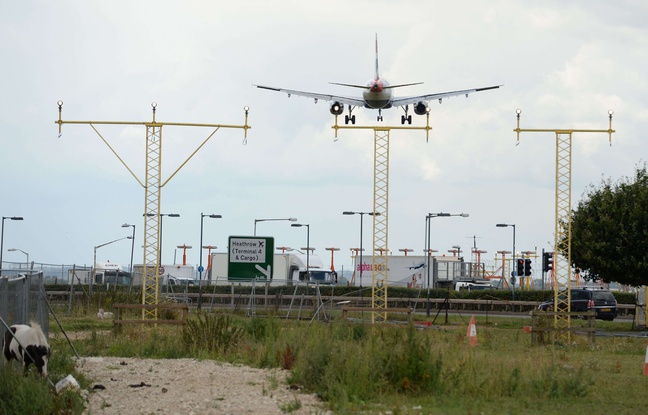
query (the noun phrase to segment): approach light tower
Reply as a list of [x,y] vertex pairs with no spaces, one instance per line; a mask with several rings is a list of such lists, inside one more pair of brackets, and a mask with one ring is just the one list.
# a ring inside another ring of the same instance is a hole
[[[202,124],[169,122],[165,123],[156,121],[156,111],[157,103],[152,102],[152,121],[146,122],[106,121],[68,121],[62,119],[62,111],[63,101],[58,101],[59,118],[55,122],[59,127],[59,138],[61,137],[63,124],[87,124],[91,127],[141,186],[145,189],[144,222],[144,246],[142,284],[142,304],[149,307],[143,310],[142,315],[143,319],[157,320],[157,308],[159,291],[160,241],[160,218],[161,190],[174,176],[207,142],[220,128],[240,128],[244,130],[244,137],[243,144],[247,144],[247,130],[251,128],[248,124],[248,117],[249,107],[244,106],[245,120],[245,125]],[[146,167],[144,183],[139,179],[95,127],[98,125],[142,125],[146,127]],[[162,126],[197,127],[205,127],[214,129],[207,137],[181,165],[163,182],[162,177]]]
[[338,125],[338,115],[335,116],[335,123],[332,127],[335,131],[335,137],[337,141],[338,129],[356,129],[373,130],[374,134],[374,187],[373,191],[374,201],[372,212],[381,213],[373,215],[373,244],[372,267],[372,309],[377,310],[372,312],[372,323],[386,321],[388,312],[387,303],[388,241],[388,211],[389,175],[389,136],[391,130],[426,130],[426,142],[429,138],[429,131],[433,128],[429,126],[430,108],[428,107],[426,113],[426,126],[422,127],[410,126],[372,126]]
[[[556,177],[555,200],[554,249],[555,253],[562,251],[563,255],[556,254],[554,260],[554,300],[555,308],[554,327],[556,331],[556,336],[560,336],[561,340],[569,341],[571,322],[570,318],[571,306],[571,197],[572,171],[572,133],[608,133],[610,146],[613,132],[612,125],[613,110],[608,110],[609,126],[608,130],[598,129],[520,129],[520,122],[521,110],[517,108],[517,126],[515,130],[519,144],[520,132],[550,132],[556,135]],[[566,245],[561,245],[562,241],[566,241]],[[559,249],[560,245],[564,249]]]

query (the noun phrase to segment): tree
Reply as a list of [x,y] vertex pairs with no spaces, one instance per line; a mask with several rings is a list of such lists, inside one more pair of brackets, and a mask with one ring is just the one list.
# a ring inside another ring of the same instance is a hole
[[[600,279],[606,282],[616,282],[633,286],[648,285],[648,172],[645,164],[637,167],[634,178],[625,177],[614,184],[610,179],[604,179],[598,189],[591,184],[576,209],[572,211],[571,246],[571,258],[574,266],[580,268],[588,279],[596,280]],[[562,240],[560,250],[564,256],[566,240]]]

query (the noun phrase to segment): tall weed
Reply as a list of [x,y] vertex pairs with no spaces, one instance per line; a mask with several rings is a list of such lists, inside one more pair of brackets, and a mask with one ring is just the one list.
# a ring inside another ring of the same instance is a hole
[[216,353],[227,354],[230,349],[237,345],[243,334],[243,328],[233,325],[230,316],[222,314],[214,314],[202,313],[197,315],[195,319],[189,319],[182,333],[182,341],[186,349],[192,351],[204,350],[211,353]]

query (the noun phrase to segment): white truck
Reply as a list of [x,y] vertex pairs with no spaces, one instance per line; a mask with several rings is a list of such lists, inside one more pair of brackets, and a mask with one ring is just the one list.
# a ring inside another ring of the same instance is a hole
[[[317,282],[321,284],[337,284],[337,277],[335,273],[325,268],[320,257],[314,254],[307,255],[303,253],[289,252],[291,253],[277,253],[273,255],[272,282],[280,284],[295,284],[301,282]],[[228,273],[228,253],[211,253],[211,268],[206,270],[204,280],[208,280],[214,283],[230,280]],[[307,277],[307,261],[309,270],[310,278]]]
[[94,270],[94,277],[93,284],[106,284],[129,285],[131,282],[131,274],[124,271],[121,265],[107,261],[105,262],[96,262]]

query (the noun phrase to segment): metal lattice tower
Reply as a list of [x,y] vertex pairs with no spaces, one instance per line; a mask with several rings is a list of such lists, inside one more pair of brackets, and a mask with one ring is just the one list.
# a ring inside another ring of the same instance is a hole
[[389,129],[376,129],[374,131],[374,197],[373,212],[379,212],[381,215],[373,215],[373,253],[372,276],[372,308],[382,310],[372,313],[372,323],[386,321],[387,317],[388,257],[388,219],[389,171]]
[[[244,130],[244,145],[247,141],[247,130],[251,128],[247,123],[249,108],[244,106],[245,116],[245,125],[237,125],[176,123],[165,123],[157,122],[155,118],[157,103],[152,103],[152,122],[93,121],[70,121],[62,120],[62,101],[58,101],[59,118],[55,123],[59,125],[59,138],[61,134],[63,124],[89,124],[140,185],[145,188],[144,213],[144,250],[142,284],[142,305],[154,306],[158,305],[160,264],[160,212],[161,190],[176,174],[220,128],[240,128]],[[146,163],[145,182],[141,181],[126,164],[95,127],[95,125],[144,125],[146,129]],[[163,182],[162,177],[162,129],[165,125],[169,126],[214,128],[214,130],[174,172]],[[157,320],[157,307],[148,307],[142,310],[142,319]]]
[[[571,304],[571,216],[572,150],[572,134],[556,132],[556,168],[555,207],[554,240],[554,302],[556,314],[554,318],[554,326],[562,336],[569,340],[569,336]],[[565,255],[557,255],[558,247],[563,240],[567,241]]]
[[336,114],[334,127],[336,141],[339,129],[369,129],[374,131],[374,198],[373,233],[372,278],[372,308],[380,310],[372,312],[372,323],[386,321],[388,312],[387,302],[388,276],[388,210],[389,188],[389,141],[390,131],[394,129],[407,130],[425,130],[427,141],[431,128],[429,124],[429,109],[427,110],[425,127],[400,126],[380,127],[372,126],[338,125]]
[[[155,106],[153,112],[153,123],[146,125],[147,132],[146,155],[145,201],[144,222],[144,254],[142,276],[142,304],[158,304],[159,286],[159,267],[161,263],[159,244],[160,246],[160,211],[161,189],[162,180],[161,176],[162,134],[162,125],[155,124]],[[142,319],[157,319],[157,309],[146,309],[142,311]]]
[[[554,296],[554,327],[556,331],[556,337],[552,340],[570,341],[570,331],[571,323],[570,315],[571,309],[571,222],[572,214],[571,201],[572,165],[572,134],[576,132],[591,132],[608,133],[611,146],[612,132],[612,119],[613,111],[609,110],[609,128],[605,130],[575,129],[520,129],[520,118],[521,110],[517,109],[517,126],[516,130],[518,143],[520,132],[551,132],[556,134],[556,183],[555,194],[554,257],[553,268],[554,280],[553,284]],[[558,255],[559,251],[563,251],[563,255]]]

